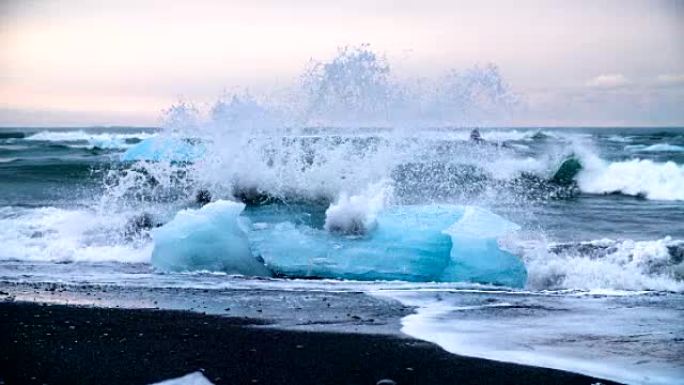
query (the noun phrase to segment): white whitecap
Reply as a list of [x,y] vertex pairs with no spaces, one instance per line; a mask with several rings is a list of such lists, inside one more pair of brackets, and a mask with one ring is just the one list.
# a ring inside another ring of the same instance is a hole
[[33,208],[29,209],[24,208],[2,207],[0,211],[0,245],[0,260],[55,261],[59,262],[84,261],[92,262],[113,261],[133,263],[150,261],[151,245],[131,242],[121,238],[121,231],[125,226],[128,219],[125,215],[113,213],[103,216],[92,210],[84,209],[64,209],[52,207]]
[[[40,131],[23,139],[29,141],[65,142],[70,143],[72,147],[112,149],[120,149],[132,146],[125,141],[135,139],[142,140],[156,135],[152,133],[142,132],[109,133],[105,132],[97,133],[90,133],[83,130],[75,131]],[[73,142],[86,142],[87,144],[80,145]]]
[[650,146],[642,145],[631,145],[625,146],[625,150],[636,152],[684,152],[684,146],[674,145],[666,143],[657,143],[659,144],[648,145]]
[[684,166],[671,161],[665,162],[656,162],[646,159],[637,159],[615,162],[609,162],[598,159],[588,163],[583,160],[583,169],[578,176],[577,181],[581,190],[587,193],[603,194],[610,193],[618,193],[635,196],[641,196],[647,199],[658,200],[684,200]]

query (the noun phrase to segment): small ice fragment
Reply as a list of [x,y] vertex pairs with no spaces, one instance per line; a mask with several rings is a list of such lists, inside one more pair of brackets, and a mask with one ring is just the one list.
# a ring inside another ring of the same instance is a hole
[[152,384],[150,385],[215,385],[207,379],[200,371],[194,372],[181,377],[176,378],[163,381]]
[[189,162],[194,161],[202,157],[205,151],[205,147],[200,143],[195,143],[186,139],[159,136],[161,137],[152,137],[144,140],[138,143],[124,152],[121,156],[121,161],[138,161],[142,160],[159,162],[160,161],[166,161]]

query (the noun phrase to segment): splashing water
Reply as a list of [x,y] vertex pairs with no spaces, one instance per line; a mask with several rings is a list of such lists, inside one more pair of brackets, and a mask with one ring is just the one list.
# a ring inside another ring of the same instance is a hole
[[[51,131],[0,135],[0,227],[0,274],[5,282],[84,282],[151,287],[296,288],[331,290],[346,284],[356,291],[388,290],[395,299],[420,308],[418,315],[405,318],[405,331],[440,344],[456,353],[511,360],[511,340],[519,361],[640,381],[642,371],[656,375],[680,371],[681,358],[669,353],[681,335],[681,294],[684,290],[684,207],[683,134],[657,131],[480,128],[482,140],[470,140],[470,127],[497,125],[515,114],[523,99],[508,86],[494,64],[449,72],[435,79],[399,80],[386,59],[365,46],[341,48],[335,58],[325,62],[312,61],[294,86],[278,96],[255,95],[248,91],[224,95],[206,110],[182,101],[165,111],[162,131],[121,132]],[[609,371],[595,371],[588,350],[615,355]],[[612,321],[597,326],[588,337],[586,326],[599,318]],[[643,302],[652,302],[649,321],[643,325]],[[473,343],[452,344],[475,330]],[[629,299],[601,297],[625,290]],[[258,279],[226,277],[234,273],[263,277]],[[650,353],[651,364],[642,362],[645,346]],[[499,337],[519,330],[516,339]],[[303,281],[291,277],[330,278]],[[576,342],[580,348],[561,351]],[[352,282],[339,279],[384,281]]]
[[[495,65],[476,66],[462,71],[452,71],[434,80],[397,80],[385,58],[365,46],[341,48],[337,56],[326,62],[311,62],[295,87],[283,98],[258,97],[247,91],[222,97],[207,112],[185,101],[172,106],[165,112],[163,132],[139,135],[143,142],[151,138],[196,148],[199,156],[167,161],[154,160],[111,162],[103,171],[103,193],[95,196],[94,216],[113,216],[154,225],[169,222],[179,210],[192,206],[197,195],[206,193],[214,199],[240,200],[248,204],[247,216],[263,204],[275,204],[290,212],[301,205],[314,226],[345,233],[371,228],[378,211],[397,205],[442,203],[483,206],[513,218],[527,232],[543,232],[531,212],[546,202],[573,198],[582,193],[611,193],[674,201],[681,199],[678,187],[682,166],[674,160],[664,162],[656,159],[601,159],[590,135],[544,130],[483,130],[484,143],[469,141],[469,131],[450,128],[488,123],[515,113],[521,99],[506,83]],[[572,171],[562,184],[553,179],[568,157],[578,160],[582,170]],[[90,139],[83,133],[52,135],[48,133],[33,139],[52,140]],[[530,282],[546,282],[555,287],[572,287],[572,280],[535,279],[533,270]],[[640,146],[630,136],[610,135],[608,142]],[[532,267],[537,260],[527,254],[526,261]],[[653,272],[637,268],[634,273],[648,275]],[[680,146],[675,135],[671,146]]]
[[375,228],[377,224],[377,215],[387,204],[388,198],[391,194],[391,188],[385,183],[380,182],[369,186],[367,190],[358,195],[349,196],[343,192],[340,196],[339,199],[326,210],[326,217],[324,227],[327,231],[345,234],[358,235],[366,234]]

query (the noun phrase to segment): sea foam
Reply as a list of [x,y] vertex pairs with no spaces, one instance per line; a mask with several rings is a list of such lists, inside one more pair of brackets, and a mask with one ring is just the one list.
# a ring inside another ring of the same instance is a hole
[[684,263],[682,259],[684,252],[684,241],[666,237],[662,239],[641,241],[627,240],[618,241],[607,239],[575,243],[560,243],[542,246],[538,248],[530,247],[524,257],[529,274],[528,288],[536,290],[553,289],[566,289],[589,290],[603,289],[618,290],[646,290],[684,292]]
[[151,248],[149,242],[126,240],[122,237],[121,229],[125,227],[127,219],[125,215],[110,212],[108,216],[101,216],[95,210],[79,209],[64,209],[52,207],[28,208],[2,207],[0,211],[0,242],[3,246],[0,252],[0,260],[52,261],[57,262],[95,262],[112,261],[129,263],[140,262],[149,262]]
[[646,159],[637,159],[615,162],[608,162],[599,159],[595,162],[583,163],[583,169],[578,176],[577,181],[581,190],[588,193],[606,194],[611,193],[619,193],[627,195],[639,196],[647,199],[660,200],[684,200],[684,166],[671,161],[665,162],[656,162]]
[[324,226],[326,230],[336,233],[361,235],[373,230],[377,224],[376,219],[379,212],[383,209],[392,193],[390,185],[386,182],[381,182],[371,185],[363,192],[357,195],[350,196],[346,193],[341,193],[337,201],[329,206],[325,213],[326,217]]

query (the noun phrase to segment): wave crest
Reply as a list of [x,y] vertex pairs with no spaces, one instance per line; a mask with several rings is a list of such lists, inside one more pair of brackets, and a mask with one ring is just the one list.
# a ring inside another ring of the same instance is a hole
[[529,273],[528,286],[533,289],[577,289],[650,290],[680,292],[684,292],[684,241],[667,237],[662,239],[650,241],[638,241],[630,240],[618,241],[607,239],[586,242],[553,244],[542,250],[528,251],[525,260]]
[[120,149],[124,149],[129,147],[138,140],[142,140],[154,136],[152,133],[140,132],[116,133],[89,133],[83,130],[75,131],[43,131],[30,135],[23,139],[27,141],[39,141],[69,143],[70,147],[81,148]]
[[586,164],[584,169],[578,176],[577,181],[581,190],[587,193],[604,194],[617,193],[657,200],[684,200],[684,167],[671,161],[661,163],[646,159],[636,159],[611,163],[598,159],[597,161]]

